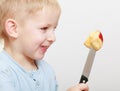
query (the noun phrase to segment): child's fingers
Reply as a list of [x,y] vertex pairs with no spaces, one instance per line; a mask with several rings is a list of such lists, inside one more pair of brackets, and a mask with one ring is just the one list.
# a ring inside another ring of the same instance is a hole
[[77,85],[79,87],[80,91],[88,91],[89,88],[87,84],[81,83]]
[[81,83],[80,84],[76,84],[78,85],[73,86],[66,91],[88,91],[89,88],[88,88],[87,84]]

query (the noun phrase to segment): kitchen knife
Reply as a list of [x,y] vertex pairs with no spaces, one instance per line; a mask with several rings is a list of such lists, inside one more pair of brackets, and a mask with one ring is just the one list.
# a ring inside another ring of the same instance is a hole
[[84,68],[82,74],[81,78],[79,83],[86,83],[88,80],[90,73],[94,60],[96,52],[96,50],[94,49],[90,49],[88,55]]
[[90,48],[87,59],[86,58],[86,62],[82,73],[81,78],[79,82],[80,83],[86,83],[88,80],[90,73],[94,60],[96,52],[97,51],[102,47],[103,43],[103,37],[101,32],[99,31],[94,31],[96,32],[91,32],[89,36],[85,42],[86,43],[84,43],[86,47]]

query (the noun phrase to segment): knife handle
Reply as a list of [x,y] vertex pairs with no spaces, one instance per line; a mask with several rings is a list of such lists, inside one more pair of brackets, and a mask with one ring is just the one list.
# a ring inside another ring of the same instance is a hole
[[86,76],[82,75],[80,80],[79,83],[85,83],[89,80],[88,79]]

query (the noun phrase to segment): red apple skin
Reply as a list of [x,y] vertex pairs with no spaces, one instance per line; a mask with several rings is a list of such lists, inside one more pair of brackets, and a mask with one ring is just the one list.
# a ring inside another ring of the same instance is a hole
[[103,36],[101,32],[100,31],[99,37],[103,43]]

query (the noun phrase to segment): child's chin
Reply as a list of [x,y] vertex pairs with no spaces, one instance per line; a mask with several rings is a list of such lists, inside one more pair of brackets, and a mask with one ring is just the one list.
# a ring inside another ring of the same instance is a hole
[[35,60],[42,60],[44,56],[45,55],[38,57],[37,56]]

